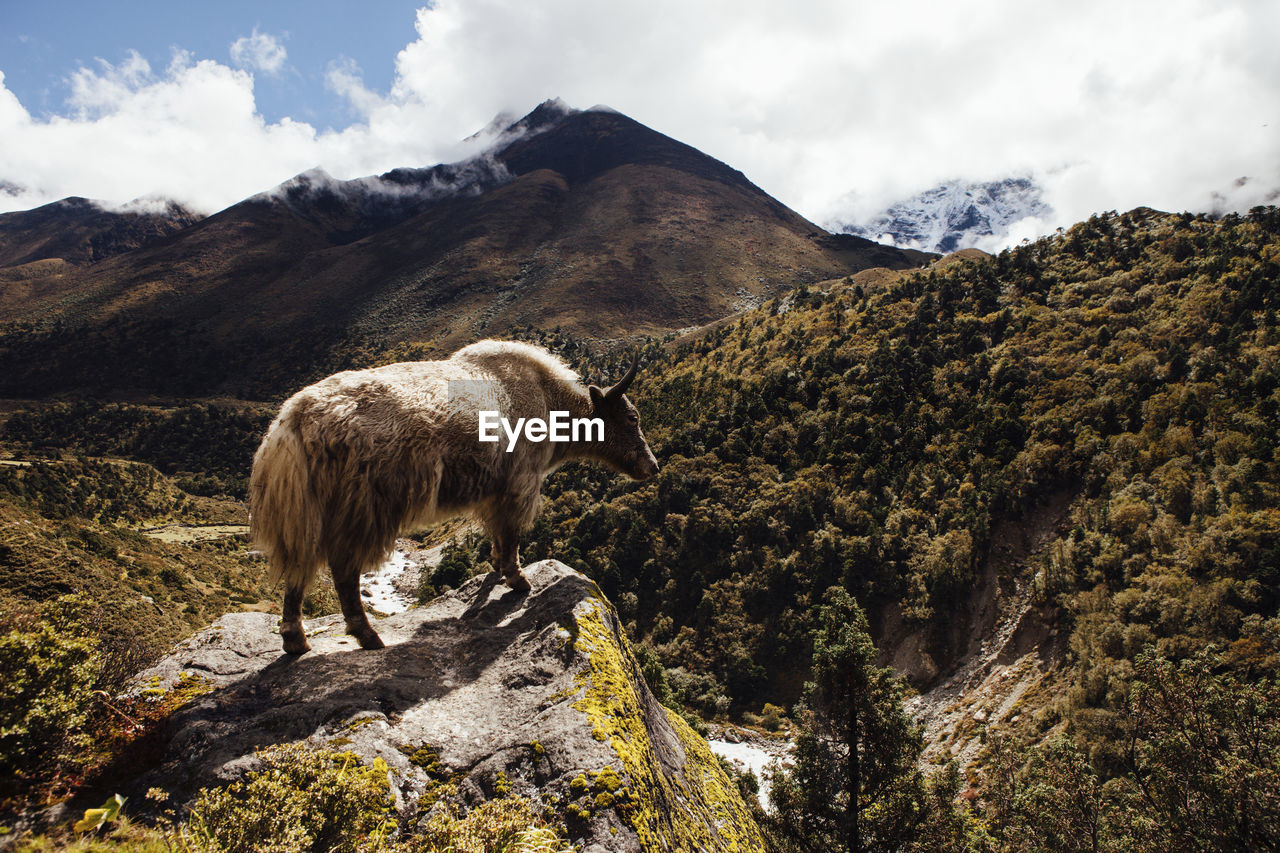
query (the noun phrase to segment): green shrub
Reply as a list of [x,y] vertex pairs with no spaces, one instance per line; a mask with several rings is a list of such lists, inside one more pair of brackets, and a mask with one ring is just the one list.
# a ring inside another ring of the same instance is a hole
[[762,710],[761,717],[761,725],[769,731],[778,731],[784,725],[786,718],[786,714],[785,709],[771,703],[765,703]]
[[488,801],[462,816],[456,806],[445,807],[432,815],[422,828],[422,834],[411,840],[407,846],[414,853],[569,853],[573,848],[536,812],[532,803],[523,797],[514,796]]
[[418,603],[427,603],[445,591],[459,587],[474,575],[493,570],[483,558],[487,551],[488,540],[473,533],[460,538],[455,537],[444,546],[439,563],[429,571],[423,571],[418,591]]
[[357,851],[372,834],[384,835],[394,827],[387,765],[380,758],[366,766],[351,752],[313,751],[298,743],[263,750],[258,755],[263,767],[249,773],[245,779],[226,786],[206,789],[199,794],[183,832],[196,850],[223,853],[258,853],[306,851]]
[[7,632],[0,636],[0,744],[0,776],[12,780],[35,777],[64,761],[86,743],[84,729],[93,708],[93,695],[100,666],[98,642],[88,635],[81,619],[85,604],[79,596],[64,596],[50,606],[43,619],[29,617],[10,624]]

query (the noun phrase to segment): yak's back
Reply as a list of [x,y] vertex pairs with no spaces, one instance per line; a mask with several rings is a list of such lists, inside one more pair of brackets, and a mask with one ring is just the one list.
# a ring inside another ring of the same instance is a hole
[[541,385],[548,385],[558,382],[576,384],[580,382],[578,375],[558,357],[544,348],[527,343],[514,341],[482,340],[459,350],[452,355],[449,361],[473,365],[503,381],[529,381]]
[[547,416],[547,390],[561,383],[582,388],[576,373],[557,357],[541,347],[519,342],[483,340],[456,351],[449,359],[423,362],[406,362],[335,374],[300,391],[284,405],[280,418],[305,435],[309,433],[322,444],[334,443],[349,446],[380,443],[409,434],[425,437],[434,434],[459,440],[476,435],[478,411],[493,410],[510,417]]

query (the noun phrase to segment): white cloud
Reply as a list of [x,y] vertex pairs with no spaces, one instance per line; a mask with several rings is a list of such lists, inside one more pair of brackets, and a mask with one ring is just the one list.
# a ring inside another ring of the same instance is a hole
[[365,118],[384,104],[384,99],[376,93],[368,89],[364,84],[361,70],[354,60],[343,57],[329,63],[325,76],[326,87],[346,100],[359,117]]
[[417,12],[417,38],[396,56],[396,78],[388,92],[369,91],[354,62],[338,59],[328,67],[326,84],[351,105],[355,123],[330,133],[293,121],[266,123],[255,108],[250,74],[211,62],[183,59],[157,74],[136,59],[76,72],[69,116],[36,120],[5,90],[0,90],[0,178],[35,189],[23,201],[75,193],[117,199],[158,192],[216,209],[318,164],[339,179],[454,159],[465,153],[458,143],[503,110],[520,113],[555,95],[580,108],[602,102],[725,161],[815,222],[864,215],[948,179],[990,180],[1014,174],[1034,176],[1057,215],[1037,228],[1068,224],[1099,210],[1150,207],[1201,210],[1262,202],[1280,183],[1280,7],[1266,0],[1214,3],[1207,0],[1081,0],[1067,8],[998,0],[880,4],[825,0],[786,4],[763,0],[632,0],[604,5],[592,0],[441,0]]
[[238,67],[252,71],[258,71],[268,74],[278,74],[284,67],[287,57],[287,51],[277,38],[267,33],[260,33],[255,26],[251,35],[241,37],[231,44],[229,51],[232,62]]
[[117,202],[150,195],[170,197],[210,212],[312,165],[318,139],[310,126],[287,120],[268,126],[255,109],[251,76],[211,61],[192,62],[180,53],[162,75],[154,75],[142,60],[132,56],[118,67],[103,62],[98,70],[81,69],[73,79],[73,115],[35,120],[7,90],[0,92],[0,138],[5,155],[0,177],[28,190],[0,201],[6,209],[21,209],[69,195],[81,195]]

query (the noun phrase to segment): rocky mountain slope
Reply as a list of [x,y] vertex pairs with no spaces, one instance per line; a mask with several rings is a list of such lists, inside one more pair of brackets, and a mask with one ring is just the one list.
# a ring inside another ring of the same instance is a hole
[[493,146],[465,162],[425,169],[400,169],[375,177],[338,182],[315,170],[209,217],[163,240],[74,269],[57,265],[52,246],[38,253],[46,265],[0,294],[0,395],[39,396],[65,389],[104,391],[130,388],[188,394],[231,391],[242,396],[272,396],[308,377],[402,344],[438,351],[517,327],[561,328],[583,337],[609,337],[659,333],[707,323],[798,283],[828,279],[871,266],[912,267],[927,256],[852,237],[834,238],[753,186],[740,172],[613,111],[579,111],[550,101],[496,135]]
[[123,769],[128,792],[140,795],[151,787],[167,791],[170,805],[189,806],[199,787],[233,782],[257,764],[256,750],[293,742],[354,753],[363,763],[386,762],[402,833],[412,835],[415,826],[452,798],[472,806],[511,794],[545,803],[557,813],[582,851],[762,851],[762,839],[743,801],[701,737],[651,696],[611,605],[593,582],[562,564],[549,560],[525,568],[534,588],[526,596],[497,585],[493,575],[480,576],[427,606],[379,621],[387,649],[366,653],[344,634],[340,616],[309,622],[314,651],[298,659],[282,655],[274,616],[251,613],[229,614],[193,637],[139,679],[152,692],[176,686],[181,677],[200,679],[206,691],[169,718],[154,760]]

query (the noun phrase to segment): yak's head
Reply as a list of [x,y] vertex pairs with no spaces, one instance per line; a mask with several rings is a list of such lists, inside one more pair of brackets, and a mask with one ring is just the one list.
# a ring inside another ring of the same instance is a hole
[[638,481],[648,480],[659,472],[659,465],[640,428],[638,410],[624,394],[636,376],[638,365],[638,354],[626,375],[609,389],[603,390],[593,384],[588,387],[592,405],[592,417],[600,418],[604,424],[604,441],[597,451],[598,458],[611,468]]

